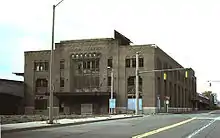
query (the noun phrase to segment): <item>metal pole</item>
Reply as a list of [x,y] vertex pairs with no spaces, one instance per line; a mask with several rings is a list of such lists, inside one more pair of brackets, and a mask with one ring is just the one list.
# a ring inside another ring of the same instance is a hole
[[[111,100],[113,100],[113,96],[114,86],[114,73],[112,68],[111,75]],[[110,111],[111,109],[111,114],[113,114],[113,109],[111,107]]]
[[157,96],[157,101],[158,113],[160,112],[160,96]]
[[138,74],[139,66],[139,54],[137,51],[136,56],[136,84],[135,82],[136,86],[136,90],[135,88],[136,92],[136,112],[135,112],[137,116],[139,113],[139,72]]
[[53,5],[53,12],[52,27],[52,43],[51,47],[50,62],[50,72],[49,77],[50,77],[49,81],[50,85],[49,83],[50,90],[49,103],[49,124],[53,124],[53,91],[52,76],[53,61],[53,57],[54,43],[54,30],[55,14],[55,5]]
[[168,114],[169,109],[168,111],[169,105],[169,100],[167,98],[165,102],[167,103],[165,103],[166,105],[166,111]]
[[139,74],[146,73],[160,72],[165,72],[166,71],[167,72],[181,70],[187,70],[191,68],[172,68],[174,69],[169,69],[155,70],[141,71],[140,70]]

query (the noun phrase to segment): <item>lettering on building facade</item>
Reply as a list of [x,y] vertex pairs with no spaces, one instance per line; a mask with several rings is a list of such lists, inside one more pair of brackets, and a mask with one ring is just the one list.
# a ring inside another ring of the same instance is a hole
[[72,47],[73,52],[80,52],[93,51],[99,51],[103,49],[103,47],[95,47],[91,46],[87,47],[82,46],[84,47]]
[[88,52],[94,51],[94,52],[102,50],[104,47],[103,46],[101,47],[102,46],[98,47],[91,46],[85,47],[87,46],[84,46],[80,47],[71,47],[71,50],[74,52],[86,52],[90,51]]

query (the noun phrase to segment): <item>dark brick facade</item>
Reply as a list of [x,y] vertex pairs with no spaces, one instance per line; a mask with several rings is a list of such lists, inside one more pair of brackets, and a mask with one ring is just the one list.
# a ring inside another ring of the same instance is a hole
[[[157,46],[151,44],[145,45],[130,45],[130,40],[120,34],[116,34],[114,38],[92,39],[79,40],[61,41],[60,43],[56,43],[54,52],[53,83],[55,96],[54,100],[55,106],[60,107],[61,112],[70,113],[79,113],[82,109],[82,104],[93,104],[93,113],[108,113],[108,99],[110,95],[109,82],[110,74],[111,70],[107,69],[108,66],[112,66],[114,73],[114,95],[116,99],[116,112],[126,112],[127,106],[127,100],[129,96],[134,97],[135,87],[133,81],[134,81],[135,71],[134,61],[136,52],[140,53],[140,67],[140,71],[148,70],[172,68],[176,68],[183,67],[174,60]],[[140,89],[143,102],[143,113],[156,112],[157,110],[158,96],[160,97],[161,109],[163,110],[164,96],[170,96],[170,111],[181,110],[190,110],[195,107],[193,102],[193,98],[196,94],[196,77],[194,76],[194,72],[191,68],[187,79],[184,78],[184,71],[174,72],[168,72],[166,83],[163,79],[163,73],[146,73],[140,75]],[[29,104],[25,107],[27,112],[33,112],[35,105],[35,99],[40,99],[46,101],[48,97],[43,95],[49,94],[49,88],[48,84],[49,80],[49,70],[50,50],[45,50],[43,51],[31,51],[25,52],[25,67],[24,78],[26,86],[26,92],[29,98],[25,101]],[[42,105],[46,109],[47,105],[45,101]]]

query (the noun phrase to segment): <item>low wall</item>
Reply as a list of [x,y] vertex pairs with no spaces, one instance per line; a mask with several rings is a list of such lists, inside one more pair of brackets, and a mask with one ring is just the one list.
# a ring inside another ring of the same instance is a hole
[[[43,121],[48,120],[48,116],[42,115],[2,115],[0,116],[1,118],[1,124],[6,124],[21,123],[26,122],[39,121]],[[60,115],[55,118],[57,119],[71,119],[80,118],[93,117],[108,116],[110,115]]]

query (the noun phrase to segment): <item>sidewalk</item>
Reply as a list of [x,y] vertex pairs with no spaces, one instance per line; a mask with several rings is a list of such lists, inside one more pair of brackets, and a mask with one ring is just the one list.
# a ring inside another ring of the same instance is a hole
[[19,132],[17,131],[33,130],[43,128],[56,127],[72,125],[76,125],[88,123],[104,121],[112,120],[123,119],[139,117],[142,117],[142,115],[131,115],[122,114],[118,115],[111,115],[107,117],[92,117],[88,118],[72,119],[62,119],[56,120],[54,124],[47,124],[47,121],[43,121],[29,122],[21,123],[11,124],[7,124],[1,125],[1,129],[2,133]]

